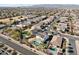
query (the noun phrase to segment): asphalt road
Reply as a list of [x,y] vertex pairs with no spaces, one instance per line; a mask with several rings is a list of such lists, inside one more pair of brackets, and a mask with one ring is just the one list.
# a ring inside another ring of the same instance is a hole
[[61,34],[62,37],[66,37],[72,40],[79,40],[79,37],[75,37],[70,35]]
[[9,46],[13,48],[18,51],[24,55],[37,55],[37,54],[24,48],[19,45],[16,44],[0,36],[0,41]]

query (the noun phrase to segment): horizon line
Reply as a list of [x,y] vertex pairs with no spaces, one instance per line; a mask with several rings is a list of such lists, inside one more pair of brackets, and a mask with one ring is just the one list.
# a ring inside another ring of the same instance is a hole
[[0,4],[0,7],[16,7],[27,6],[25,7],[36,5],[75,5],[79,6],[79,4]]

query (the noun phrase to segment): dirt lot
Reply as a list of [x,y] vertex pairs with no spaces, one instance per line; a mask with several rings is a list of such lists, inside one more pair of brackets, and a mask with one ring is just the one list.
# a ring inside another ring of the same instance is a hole
[[[7,18],[5,19],[0,19],[0,22],[7,23],[11,22],[10,19],[11,18]],[[15,20],[19,20],[20,19],[17,19],[21,17],[19,16],[15,17],[11,17]],[[21,16],[24,18],[26,18],[26,16]]]

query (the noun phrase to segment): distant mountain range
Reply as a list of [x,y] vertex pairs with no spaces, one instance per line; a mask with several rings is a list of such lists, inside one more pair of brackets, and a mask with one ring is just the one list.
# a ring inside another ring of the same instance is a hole
[[79,5],[69,4],[36,4],[38,5],[30,4],[26,5],[28,4],[13,4],[9,5],[7,4],[1,5],[0,3],[0,7],[15,7],[28,8],[37,8],[41,7],[48,8],[79,8]]
[[37,8],[41,7],[50,8],[79,8],[79,5],[67,4],[42,4],[38,5],[34,5],[29,7]]

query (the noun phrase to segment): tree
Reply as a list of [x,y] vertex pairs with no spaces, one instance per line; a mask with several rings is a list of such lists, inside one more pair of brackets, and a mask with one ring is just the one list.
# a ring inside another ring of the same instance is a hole
[[21,30],[21,28],[16,30],[20,33],[19,37],[20,35],[20,40],[19,40],[21,44],[23,40],[22,28]]
[[12,55],[17,55],[18,53],[14,50],[13,49]]
[[55,30],[57,30],[57,27],[55,26],[52,28]]
[[0,24],[3,24],[3,22],[0,22]]
[[69,15],[68,20],[70,24],[70,33],[73,35],[74,34],[73,29],[73,19],[71,15],[70,17]]
[[12,24],[13,18],[10,17],[9,21],[10,19],[10,26]]
[[66,51],[66,49],[62,49],[63,55]]

